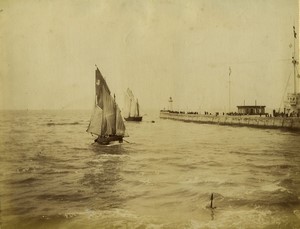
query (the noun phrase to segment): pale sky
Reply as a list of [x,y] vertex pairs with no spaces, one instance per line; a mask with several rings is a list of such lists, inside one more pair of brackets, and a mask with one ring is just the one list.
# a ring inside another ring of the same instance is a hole
[[293,90],[293,70],[291,62],[293,51],[293,24],[298,34],[299,22],[299,13],[298,0],[84,0],[28,0],[24,1],[14,0],[1,0],[0,8],[0,109],[92,109],[94,102],[94,77],[96,64],[106,79],[111,91],[116,94],[118,103],[122,107],[124,99],[123,94],[128,86],[138,98],[142,109],[161,109],[168,106],[168,97],[172,96],[174,100],[173,106],[178,109],[203,110],[228,109],[228,81],[229,65],[232,69],[231,78],[231,105],[233,111],[237,105],[252,104],[257,100],[258,105],[266,105],[268,109],[278,108],[290,74],[289,92]]

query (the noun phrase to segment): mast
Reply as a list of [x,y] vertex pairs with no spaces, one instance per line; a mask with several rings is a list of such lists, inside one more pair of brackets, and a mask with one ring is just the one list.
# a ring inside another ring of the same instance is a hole
[[114,119],[115,119],[114,122],[115,120],[114,124],[115,128],[114,129],[114,133],[112,134],[116,135],[117,127],[117,110],[116,97],[114,93],[114,114],[115,112],[114,116],[115,114]]
[[139,107],[138,98],[137,101],[137,116],[139,116]]
[[295,41],[297,37],[297,34],[295,30],[295,26],[293,26],[294,42],[294,54],[293,52],[292,62],[294,66],[294,70],[293,68],[294,72],[294,94],[298,93],[297,92],[297,85],[296,70],[296,66],[298,63],[296,59],[296,52],[295,47],[296,49],[295,45],[296,41]]
[[[108,90],[109,91],[108,87],[105,80],[97,66],[96,73],[96,77],[98,73],[98,77],[100,78],[99,82],[100,88],[101,86],[100,92],[102,99],[102,103],[103,104],[99,104],[102,109],[103,112],[105,109],[105,104],[103,100],[104,88],[100,83],[100,82],[104,84]],[[101,135],[99,136],[104,136],[105,130],[106,122],[105,122],[106,120],[104,114],[102,116],[102,121],[100,129],[101,131],[100,130]],[[102,108],[101,106],[102,105]]]

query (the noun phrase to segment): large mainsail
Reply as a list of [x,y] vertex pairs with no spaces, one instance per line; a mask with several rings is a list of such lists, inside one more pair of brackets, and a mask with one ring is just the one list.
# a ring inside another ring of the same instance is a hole
[[125,131],[125,127],[121,113],[119,108],[115,102],[114,98],[111,96],[110,91],[106,82],[99,69],[97,67],[96,72],[95,87],[96,95],[96,99],[94,111],[88,128],[87,130],[88,132],[102,136],[115,135],[119,135],[123,136]]

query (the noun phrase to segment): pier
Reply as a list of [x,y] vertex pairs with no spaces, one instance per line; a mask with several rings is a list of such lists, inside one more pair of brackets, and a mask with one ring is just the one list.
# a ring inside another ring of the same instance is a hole
[[160,114],[160,118],[165,119],[169,119],[181,121],[198,123],[209,124],[223,125],[242,126],[246,126],[266,128],[278,128],[294,130],[300,131],[300,117],[270,117],[243,115],[234,116],[228,115],[213,115],[195,114],[173,113],[161,111]]

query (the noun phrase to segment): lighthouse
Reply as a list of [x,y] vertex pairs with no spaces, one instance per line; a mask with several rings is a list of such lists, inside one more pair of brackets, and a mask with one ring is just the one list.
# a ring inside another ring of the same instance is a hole
[[169,97],[169,102],[168,100],[169,104],[169,111],[173,111],[173,101],[172,97]]

